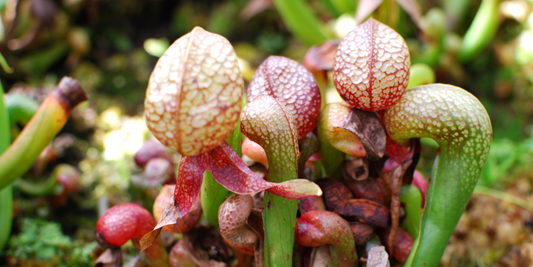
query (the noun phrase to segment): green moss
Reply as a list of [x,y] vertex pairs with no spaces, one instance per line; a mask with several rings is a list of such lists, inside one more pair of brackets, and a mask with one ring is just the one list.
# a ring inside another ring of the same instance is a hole
[[53,264],[50,266],[90,266],[94,258],[93,252],[97,245],[94,241],[78,247],[73,246],[71,238],[63,234],[61,230],[61,226],[57,223],[48,221],[41,219],[26,218],[21,220],[20,233],[10,239],[8,247],[5,253],[7,257],[12,257],[16,259],[20,262],[39,262],[45,264]]

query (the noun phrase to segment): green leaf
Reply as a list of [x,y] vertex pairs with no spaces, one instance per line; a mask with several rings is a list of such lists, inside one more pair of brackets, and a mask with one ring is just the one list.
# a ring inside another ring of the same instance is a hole
[[[203,213],[210,224],[216,227],[219,225],[218,220],[218,211],[220,206],[232,193],[216,181],[213,176],[208,170],[204,174],[204,179],[202,184],[200,196]],[[239,156],[240,158],[242,155],[241,148],[241,144],[240,119],[235,126],[234,130],[226,140],[228,143]]]
[[406,185],[402,187],[401,192],[401,196],[400,201],[405,204],[406,216],[401,226],[406,229],[413,238],[416,238],[418,235],[420,223],[421,211],[421,198],[422,196],[418,188],[412,185]]
[[[262,95],[246,105],[241,115],[242,126],[241,131],[251,140],[262,146],[266,152],[269,164],[268,181],[278,183],[297,179],[298,163],[298,143],[296,127],[292,115],[285,110],[284,106],[270,96]],[[264,201],[263,219],[265,232],[264,251],[265,266],[292,266],[292,258],[298,201],[274,195],[269,192],[265,192]]]
[[301,0],[272,0],[275,6],[289,30],[299,39],[307,45],[310,46],[319,44],[327,40],[328,36],[323,27],[312,12],[310,8]]
[[412,88],[406,92],[398,103],[386,110],[384,117],[384,123],[391,138],[400,144],[407,144],[411,138],[430,137],[439,144],[440,150],[435,160],[431,174],[431,180],[428,187],[426,204],[421,221],[420,232],[405,266],[437,266],[442,256],[450,238],[470,198],[488,156],[492,138],[492,128],[490,119],[485,109],[478,99],[464,89],[449,85],[441,84],[432,84]]
[[[0,191],[0,254],[7,243],[9,239],[11,231],[13,211],[13,204],[12,187],[8,186]],[[0,81],[0,155],[9,147],[10,141],[10,136],[9,127],[10,123],[7,109],[4,103],[4,93],[3,88]]]

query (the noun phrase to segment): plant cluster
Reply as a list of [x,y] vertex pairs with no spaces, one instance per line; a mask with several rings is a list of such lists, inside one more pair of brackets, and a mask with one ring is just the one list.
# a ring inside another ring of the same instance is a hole
[[[407,266],[436,266],[457,223],[468,202],[488,154],[492,135],[490,120],[481,103],[464,89],[445,84],[429,84],[408,88],[410,63],[409,51],[402,37],[389,27],[371,18],[351,32],[339,43],[331,67],[335,87],[345,103],[321,103],[325,88],[320,88],[311,72],[297,62],[283,57],[271,56],[260,65],[247,88],[246,105],[242,108],[244,85],[235,54],[229,42],[222,36],[208,32],[198,27],[172,44],[159,60],[150,78],[145,101],[145,114],[148,128],[163,145],[181,154],[175,189],[153,230],[147,230],[147,219],[135,219],[137,215],[122,216],[125,220],[109,219],[120,207],[111,209],[99,220],[97,231],[101,244],[117,248],[124,243],[109,243],[103,233],[116,234],[117,225],[127,224],[129,229],[140,229],[132,236],[147,253],[159,244],[161,231],[194,219],[189,214],[198,212],[198,198],[209,223],[220,228],[220,235],[234,249],[236,254],[252,255],[257,266],[289,266],[322,262],[336,266],[357,266],[360,261],[375,261],[381,250],[371,250],[376,244],[371,235],[377,233],[392,259]],[[422,136],[434,139],[440,147],[428,187],[424,178],[414,175]],[[249,169],[240,157],[241,149],[268,159],[268,171],[263,179]],[[256,146],[246,148],[241,139],[241,132]],[[198,258],[182,255],[182,262],[197,262]],[[168,257],[164,254],[149,260],[153,262]],[[314,74],[324,76],[328,66]],[[131,237],[120,234],[118,238],[125,241]],[[153,152],[153,159],[166,153]],[[405,230],[400,228],[400,217]],[[401,200],[407,204],[401,209]]]

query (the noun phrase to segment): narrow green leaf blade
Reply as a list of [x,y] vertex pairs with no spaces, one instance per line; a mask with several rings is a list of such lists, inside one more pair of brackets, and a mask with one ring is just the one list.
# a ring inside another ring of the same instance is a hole
[[328,36],[319,22],[308,6],[301,0],[272,0],[286,25],[293,34],[308,46],[317,45],[327,40]]

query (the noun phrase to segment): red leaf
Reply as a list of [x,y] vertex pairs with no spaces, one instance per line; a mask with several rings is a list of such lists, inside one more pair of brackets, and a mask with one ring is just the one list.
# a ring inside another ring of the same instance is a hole
[[203,179],[203,175],[206,169],[205,166],[205,154],[194,156],[186,156],[182,157],[179,167],[178,179],[176,184],[176,188],[174,192],[174,197],[178,210],[181,214],[180,217],[186,214],[190,209],[198,197]]
[[409,153],[409,146],[403,146],[391,139],[389,135],[387,135],[386,146],[386,152],[385,152],[389,157],[390,158],[386,161],[382,171],[385,172],[391,171],[393,170],[401,164],[406,158]]
[[264,190],[283,197],[296,199],[312,195],[320,196],[322,192],[318,186],[310,181],[301,179],[293,180],[281,183],[273,183],[264,180],[251,171],[227,142],[223,142],[218,146],[206,153],[195,156],[183,156],[179,168],[178,180],[174,196],[169,202],[164,210],[160,220],[154,229],[143,237],[140,242],[142,251],[152,245],[157,239],[162,227],[169,225],[175,224],[179,218],[188,213],[198,196],[203,179],[203,174],[207,169],[212,173],[215,180],[232,192],[240,194],[254,194]]
[[215,180],[232,192],[240,194],[254,194],[264,190],[283,197],[295,199],[311,195],[321,195],[322,192],[317,185],[307,180],[293,180],[281,183],[274,183],[263,180],[249,169],[241,159],[225,141],[224,143],[207,153],[209,160],[206,161],[207,169],[212,173]]

